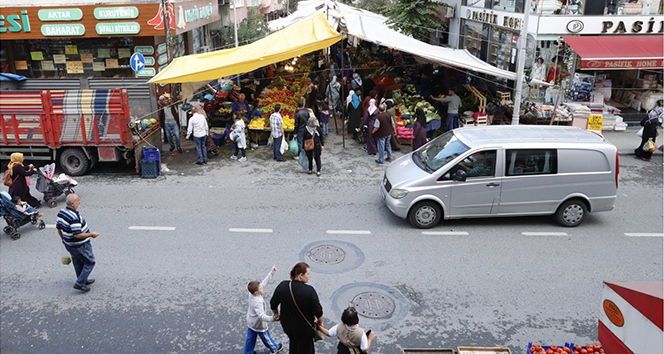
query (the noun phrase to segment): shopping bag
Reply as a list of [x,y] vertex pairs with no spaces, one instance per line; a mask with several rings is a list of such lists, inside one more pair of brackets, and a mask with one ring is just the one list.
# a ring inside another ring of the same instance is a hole
[[308,171],[309,169],[309,163],[308,158],[305,153],[304,151],[301,151],[298,158],[298,162],[302,167],[303,169]]
[[294,137],[289,143],[289,152],[294,156],[298,155],[299,151],[299,146],[296,138]]
[[645,127],[641,127],[639,131],[637,132],[637,136],[641,137],[643,136],[644,128]]
[[653,152],[659,148],[655,145],[655,144],[652,139],[649,139],[647,143],[645,145],[644,143],[643,151],[648,152]]
[[280,152],[282,155],[288,148],[288,144],[285,139],[285,137],[282,137],[281,141]]

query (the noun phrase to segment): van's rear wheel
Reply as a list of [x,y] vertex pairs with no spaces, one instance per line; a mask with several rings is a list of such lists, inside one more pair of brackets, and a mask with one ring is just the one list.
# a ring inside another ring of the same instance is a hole
[[438,224],[442,216],[442,210],[440,206],[436,203],[431,201],[423,201],[418,203],[412,207],[409,213],[409,221],[415,226],[423,229],[430,228]]
[[77,148],[68,148],[63,151],[60,156],[60,163],[66,174],[73,176],[78,176],[82,175],[86,173],[90,167],[91,162],[86,155],[81,149]]
[[560,225],[568,227],[573,227],[577,226],[582,223],[588,213],[587,207],[584,201],[577,199],[573,199],[567,201],[560,205],[555,215],[557,221]]

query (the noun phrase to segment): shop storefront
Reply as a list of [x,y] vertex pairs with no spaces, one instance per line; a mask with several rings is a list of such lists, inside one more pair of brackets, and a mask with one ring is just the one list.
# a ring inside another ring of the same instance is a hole
[[[166,66],[169,60],[165,37],[164,13],[160,3],[142,3],[134,4],[94,5],[43,7],[0,7],[0,60],[2,71],[22,75],[28,78],[19,89],[66,89],[131,88],[133,96],[142,99],[149,98],[150,92],[149,87],[145,82]],[[171,18],[169,26],[173,40],[172,53],[174,57],[197,52],[209,43],[209,32],[207,25],[219,20],[217,2],[203,1],[172,2],[168,7]],[[132,70],[129,60],[133,53],[142,53],[145,58],[145,68],[137,73]]]

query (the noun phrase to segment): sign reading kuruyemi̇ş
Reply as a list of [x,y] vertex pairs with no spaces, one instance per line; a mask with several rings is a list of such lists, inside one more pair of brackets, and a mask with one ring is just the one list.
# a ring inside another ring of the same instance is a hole
[[138,17],[140,11],[135,7],[131,6],[129,7],[119,7],[97,8],[94,9],[94,15],[96,19],[103,20],[107,20],[111,19],[115,20],[120,19],[133,19]]

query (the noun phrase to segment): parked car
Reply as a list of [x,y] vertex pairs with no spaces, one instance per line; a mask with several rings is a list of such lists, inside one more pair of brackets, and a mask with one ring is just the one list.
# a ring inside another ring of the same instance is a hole
[[443,219],[538,215],[553,215],[561,225],[570,227],[580,225],[589,212],[609,211],[613,209],[618,185],[619,161],[616,147],[599,135],[577,127],[535,126],[486,126],[455,129],[432,140],[419,149],[396,160],[387,169],[380,188],[387,207],[396,215],[408,220],[418,228],[431,228]]

